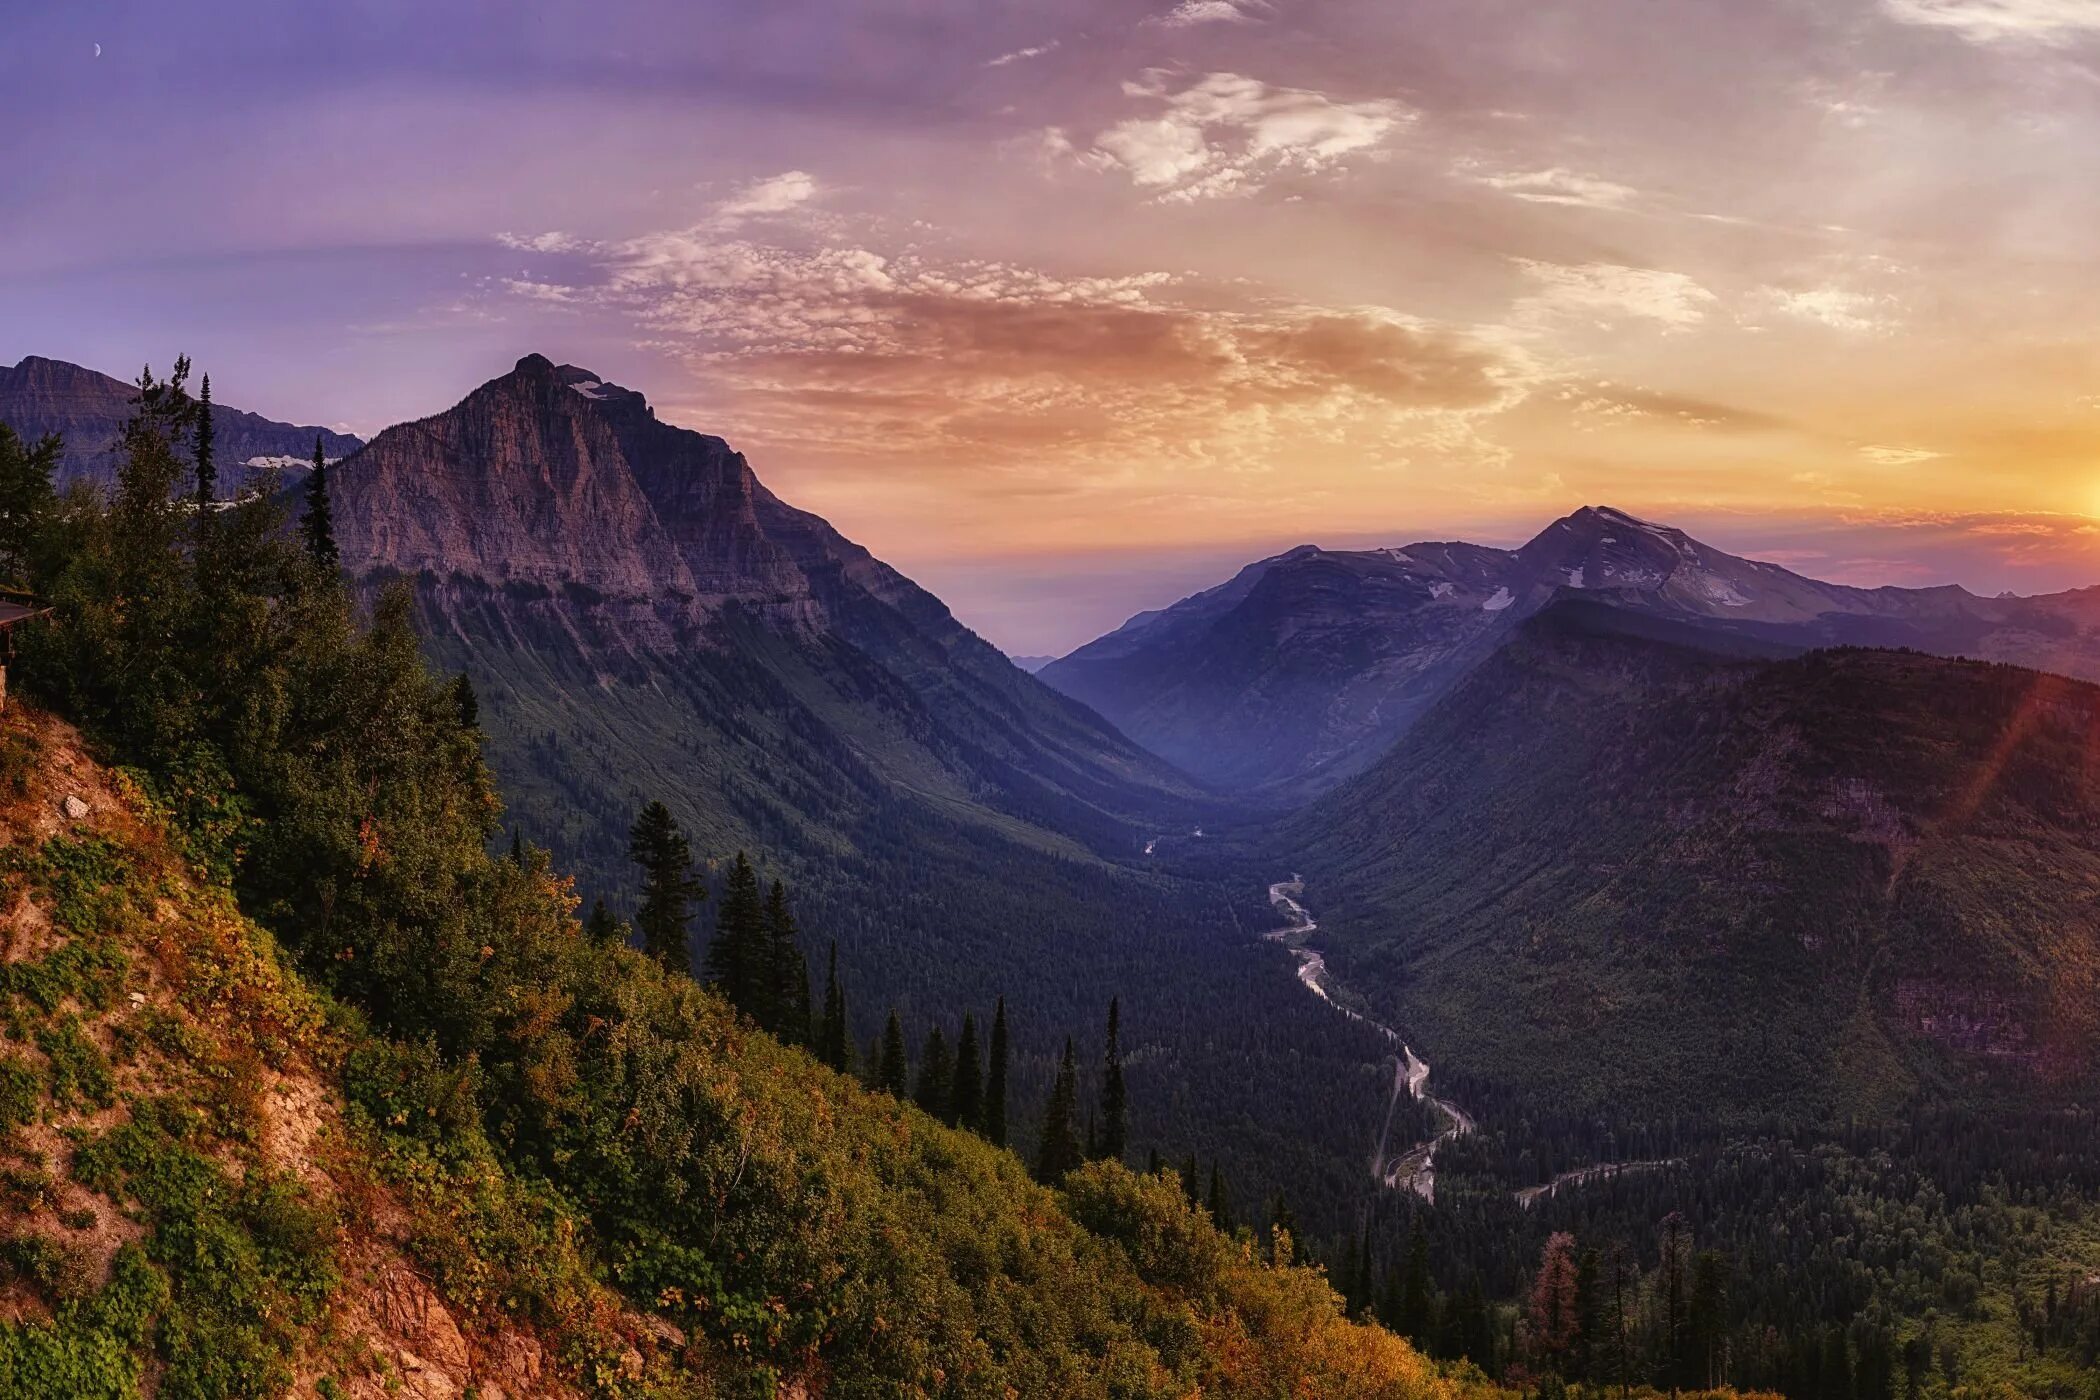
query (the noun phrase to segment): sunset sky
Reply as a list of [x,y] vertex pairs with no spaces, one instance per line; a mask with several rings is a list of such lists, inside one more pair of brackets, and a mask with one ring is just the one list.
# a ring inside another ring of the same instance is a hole
[[2100,0],[902,0],[515,4],[10,2],[0,56],[0,361],[44,353],[126,375],[189,351],[225,400],[281,418],[377,428],[442,408],[535,349],[646,392],[665,418],[729,437],[782,496],[826,515],[1015,651],[1058,651],[1281,547],[1458,537],[1512,544],[1575,505],[1606,501],[1825,578],[2042,591],[2100,580]]

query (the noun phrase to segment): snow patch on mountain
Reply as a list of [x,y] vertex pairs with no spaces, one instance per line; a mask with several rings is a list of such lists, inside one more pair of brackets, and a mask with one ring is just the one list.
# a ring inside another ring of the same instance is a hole
[[1515,600],[1509,589],[1505,586],[1498,588],[1492,596],[1482,604],[1482,609],[1486,611],[1495,612],[1501,611],[1511,606]]

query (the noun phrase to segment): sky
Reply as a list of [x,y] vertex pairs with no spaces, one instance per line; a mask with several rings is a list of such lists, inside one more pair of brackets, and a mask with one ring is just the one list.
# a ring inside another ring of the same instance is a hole
[[187,351],[229,404],[363,432],[442,409],[533,350],[647,393],[664,418],[730,438],[779,495],[829,517],[1010,651],[1056,653],[1281,548],[1457,538],[1512,545],[1576,506],[1605,502],[1827,579],[2034,592],[2100,581],[2100,0],[607,0],[579,5],[0,0],[0,361],[49,354],[124,375]]

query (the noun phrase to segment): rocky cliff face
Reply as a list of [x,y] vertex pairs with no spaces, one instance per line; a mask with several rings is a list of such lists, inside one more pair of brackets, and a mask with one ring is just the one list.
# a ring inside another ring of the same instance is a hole
[[[113,484],[117,469],[116,444],[132,411],[133,386],[107,375],[66,362],[31,356],[12,367],[0,366],[0,419],[31,441],[52,432],[64,438],[66,449],[60,468],[60,484],[77,479]],[[356,437],[314,427],[282,423],[223,405],[215,405],[213,417],[222,482],[230,490],[244,483],[243,469],[278,469],[296,474],[310,461],[317,436],[330,460],[346,456],[362,445]]]
[[1373,551],[1325,551],[1309,545],[1251,566],[1228,583],[1131,622],[1043,669],[1042,679],[1097,709],[1153,750],[1220,785],[1296,796],[1320,791],[1371,763],[1516,626],[1565,592],[1791,649],[1845,643],[1900,646],[2050,666],[2074,675],[2100,676],[2100,607],[2075,594],[2049,599],[1983,599],[1955,587],[1862,589],[1823,583],[1773,565],[1730,556],[1674,529],[1594,506],[1559,519],[1514,553],[1462,544],[1423,544]]
[[[1166,822],[1200,821],[1197,789],[1088,710],[1031,678],[957,621],[940,601],[811,514],[781,502],[723,439],[661,422],[641,394],[534,354],[442,414],[388,429],[330,475],[345,567],[368,589],[398,575],[411,578],[436,659],[474,678],[496,767],[522,825],[595,889],[622,890],[626,828],[642,799],[669,801],[705,852],[726,853],[744,845],[819,883],[918,830],[917,849],[953,852],[958,867],[928,879],[976,882],[990,841],[1012,862],[1135,853]],[[916,939],[947,917],[917,914]]]

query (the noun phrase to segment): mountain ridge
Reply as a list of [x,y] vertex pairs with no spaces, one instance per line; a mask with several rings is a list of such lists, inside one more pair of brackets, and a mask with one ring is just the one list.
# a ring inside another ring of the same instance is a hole
[[1228,582],[1132,620],[1044,668],[1042,679],[1094,707],[1129,734],[1201,778],[1232,790],[1288,800],[1314,796],[1370,765],[1516,625],[1567,589],[1611,596],[1619,605],[1694,619],[1702,625],[1798,646],[1857,644],[1909,646],[1942,654],[1976,654],[2100,679],[2100,594],[1985,599],[1957,586],[1866,589],[1814,580],[1771,563],[1744,559],[1615,508],[1588,506],[1555,521],[1515,551],[1447,542],[1340,552],[1306,545],[1245,567]]
[[[114,484],[119,456],[118,439],[131,413],[135,386],[72,362],[31,355],[10,366],[0,365],[0,418],[31,442],[51,432],[67,442],[57,477],[60,486],[71,480],[87,480],[106,487]],[[228,487],[240,486],[239,470],[301,472],[310,464],[317,437],[330,461],[340,459],[363,445],[358,437],[323,428],[282,423],[218,402],[212,411],[219,459]]]

